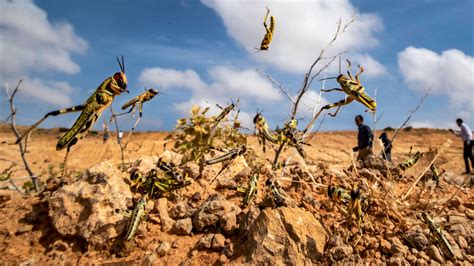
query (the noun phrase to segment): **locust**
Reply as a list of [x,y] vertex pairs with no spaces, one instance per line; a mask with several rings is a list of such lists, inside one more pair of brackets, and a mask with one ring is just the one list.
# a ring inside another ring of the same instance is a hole
[[226,161],[234,159],[238,156],[244,155],[247,150],[246,146],[244,145],[243,145],[239,147],[231,150],[228,152],[222,155],[215,158],[211,159],[205,161],[206,165],[210,165]]
[[145,89],[145,92],[135,97],[124,104],[121,108],[123,110],[127,109],[127,108],[131,107],[129,110],[123,113],[117,114],[112,116],[111,119],[115,116],[119,116],[122,115],[127,114],[135,110],[135,107],[137,107],[139,112],[139,117],[134,124],[132,128],[132,132],[134,131],[140,121],[142,117],[142,113],[143,103],[152,100],[155,96],[161,94],[159,93],[162,93],[155,89],[151,88],[149,90]]
[[336,186],[329,185],[327,191],[328,197],[334,201],[337,202],[341,202],[345,204],[348,204],[351,200],[351,196],[350,191],[344,189]]
[[412,148],[410,148],[409,158],[404,161],[403,163],[399,164],[399,168],[404,171],[409,168],[413,166],[423,155],[424,154],[419,151],[417,151],[412,157],[411,152]]
[[445,170],[444,170],[441,172],[440,173],[438,169],[435,164],[434,162],[430,167],[431,172],[431,176],[432,180],[433,180],[438,184],[439,184],[440,178],[443,173],[444,175]]
[[164,172],[167,176],[171,177],[178,182],[183,182],[184,180],[183,176],[174,170],[175,166],[174,164],[169,162],[166,162],[161,158],[160,157],[157,163],[157,167]]
[[235,109],[236,105],[237,104],[232,103],[230,104],[224,108],[218,105],[217,106],[222,109],[222,110],[218,116],[214,119],[214,124],[211,129],[211,132],[214,132],[215,129],[222,120],[226,118],[233,109]]
[[339,91],[343,92],[347,95],[346,98],[337,102],[323,106],[320,110],[312,119],[303,132],[307,132],[320,114],[322,113],[322,111],[337,107],[336,111],[333,113],[329,113],[330,116],[336,116],[341,107],[349,104],[353,102],[354,100],[362,104],[366,107],[372,112],[376,112],[376,101],[371,98],[364,90],[365,90],[359,79],[360,74],[364,72],[364,68],[358,65],[360,71],[355,75],[355,80],[350,71],[351,63],[349,60],[346,60],[348,64],[347,73],[348,77],[343,74],[339,74],[338,77],[324,78],[327,79],[336,79],[340,86],[340,88],[334,88],[325,90],[321,90],[325,92],[335,91]]
[[20,142],[25,136],[29,136],[34,129],[50,116],[57,116],[57,115],[80,111],[81,113],[73,125],[57,143],[56,150],[62,150],[66,148],[66,154],[64,160],[63,176],[66,174],[67,158],[71,147],[76,144],[78,140],[85,136],[106,108],[110,106],[113,101],[115,96],[119,95],[124,92],[128,92],[127,87],[128,82],[125,73],[125,64],[122,55],[122,60],[117,59],[120,68],[120,72],[117,72],[112,76],[103,81],[92,95],[88,98],[84,104],[64,109],[52,111],[48,113],[41,119],[33,125],[21,136],[17,139],[16,143]]
[[302,158],[306,158],[306,154],[304,150],[303,145],[310,145],[304,142],[302,136],[298,130],[298,123],[296,119],[292,119],[284,124],[286,125],[282,130],[278,131],[278,136],[280,143],[280,147],[276,154],[274,162],[274,167],[278,163],[278,159],[279,155],[285,144],[295,148],[302,157]]
[[453,248],[449,242],[446,238],[443,232],[443,231],[426,212],[422,212],[422,218],[423,220],[427,225],[430,231],[437,243],[441,246],[443,251],[448,253],[449,257],[456,258]]
[[270,188],[269,189],[272,195],[272,199],[276,206],[280,206],[284,204],[287,201],[288,197],[284,191],[281,188],[277,181],[273,179],[269,179],[266,181],[266,185]]
[[130,220],[125,238],[127,241],[131,240],[136,232],[141,221],[144,217],[146,213],[146,206],[149,198],[148,194],[145,194],[136,205],[133,210],[130,217]]
[[257,192],[258,186],[258,182],[259,176],[258,172],[254,172],[251,176],[249,180],[248,186],[245,189],[241,188],[238,189],[239,192],[245,193],[243,201],[243,205],[246,206],[250,203],[256,194]]
[[263,151],[266,152],[266,141],[276,144],[279,142],[278,137],[277,135],[273,134],[270,130],[268,125],[265,119],[261,113],[257,113],[253,120],[254,123],[256,128],[256,132],[259,140],[259,145],[260,143],[263,147]]
[[266,32],[260,46],[260,48],[255,48],[259,51],[269,50],[269,46],[272,41],[275,28],[275,20],[274,16],[271,16],[270,19],[270,26],[268,27],[266,23],[268,18],[269,12],[270,14],[270,10],[269,8],[265,8],[267,9],[267,12],[264,19],[263,25],[265,29]]

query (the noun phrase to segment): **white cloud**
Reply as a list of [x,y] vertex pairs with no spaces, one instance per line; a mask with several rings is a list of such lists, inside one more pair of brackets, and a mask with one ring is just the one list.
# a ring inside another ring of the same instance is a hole
[[87,42],[75,34],[72,24],[64,22],[53,23],[48,20],[47,13],[29,0],[21,1],[8,1],[0,0],[0,7],[1,12],[0,21],[0,51],[2,62],[0,66],[0,83],[16,84],[18,79],[23,78],[22,92],[35,99],[45,103],[64,106],[72,103],[70,96],[73,90],[68,83],[61,81],[43,80],[31,77],[38,73],[54,71],[70,74],[74,74],[80,71],[80,66],[71,60],[71,53],[83,53],[87,48]]
[[[322,0],[295,2],[284,2],[254,1],[250,2],[202,0],[205,5],[213,9],[222,19],[229,35],[237,41],[250,54],[258,61],[267,63],[289,72],[298,73],[305,72],[318,55],[321,48],[325,47],[333,36],[337,27],[336,23],[341,18],[343,22],[349,20],[357,10],[348,0]],[[348,28],[327,52],[326,56],[343,51],[361,52],[374,47],[379,43],[374,33],[382,30],[383,24],[378,16],[368,13],[359,13],[357,21]],[[271,9],[271,13],[276,19],[276,26],[273,40],[268,51],[256,53],[254,48],[259,46],[266,31],[262,25],[267,6]],[[374,69],[374,73],[368,75],[375,76],[384,72],[381,64],[367,54],[359,55],[362,60],[368,63],[368,69]]]
[[[43,80],[36,78],[31,79],[27,78],[24,78],[20,86],[19,95],[23,94],[45,103],[60,107],[68,106],[72,105],[72,100],[70,96],[76,88],[71,87],[67,82],[63,82]],[[9,93],[10,93],[16,85],[18,81],[11,80],[7,83],[10,90]]]
[[417,121],[414,121],[409,123],[409,125],[415,128],[438,128],[440,129],[445,128],[449,128],[453,126],[453,123],[451,123],[444,121],[445,122],[441,121],[436,122],[427,120],[421,120]]
[[198,104],[204,106],[212,106],[212,103],[225,104],[227,100],[240,98],[260,102],[269,102],[282,100],[282,98],[277,89],[273,87],[269,81],[262,77],[254,70],[248,69],[240,70],[224,66],[216,66],[209,69],[209,75],[213,83],[205,83],[197,73],[193,70],[180,71],[175,69],[151,68],[143,70],[138,79],[143,85],[166,89],[176,88],[187,89],[191,90],[192,95],[188,101],[176,104],[176,109],[186,114],[192,105]]
[[72,25],[64,22],[58,23],[52,23],[48,20],[47,13],[38,7],[31,1],[0,1],[0,10],[2,10],[2,16],[0,16],[0,49],[2,56],[2,62],[9,62],[0,64],[0,70],[1,76],[23,74],[29,71],[39,72],[53,70],[70,74],[79,73],[80,67],[70,59],[70,53],[83,53],[87,48],[87,42],[83,39],[75,34]]
[[445,50],[440,54],[424,48],[408,47],[403,51],[398,54],[398,65],[405,82],[411,89],[419,91],[426,91],[431,87],[433,94],[446,95],[454,105],[459,106],[466,103],[472,111],[474,107],[474,80],[473,76],[474,70],[474,57],[465,54],[457,49]]

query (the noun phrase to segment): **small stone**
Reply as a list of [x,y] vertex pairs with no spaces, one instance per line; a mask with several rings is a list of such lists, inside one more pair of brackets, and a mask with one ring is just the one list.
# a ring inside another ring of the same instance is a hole
[[189,206],[187,202],[183,201],[180,201],[173,206],[170,211],[169,214],[172,219],[181,219],[190,217],[192,214],[193,209]]
[[231,258],[234,254],[235,253],[233,243],[230,243],[226,245],[223,251],[224,254],[229,258]]
[[390,239],[392,243],[390,253],[394,255],[400,255],[401,257],[405,257],[409,251],[409,248],[402,243],[399,238],[394,237]]
[[203,249],[207,249],[211,248],[211,243],[213,239],[214,235],[215,234],[207,233],[209,234],[205,234],[199,241],[197,245],[198,248]]
[[162,257],[166,255],[167,255],[171,248],[171,244],[169,242],[165,241],[163,241],[160,245],[156,251],[159,256]]
[[444,263],[444,259],[439,250],[435,245],[431,245],[427,250],[427,255],[432,259],[440,263]]
[[154,265],[154,262],[158,259],[155,253],[147,253],[145,256],[145,257],[141,264],[143,266],[149,266]]
[[353,249],[351,246],[347,245],[340,245],[342,246],[337,246],[330,249],[329,252],[333,259],[337,261],[344,259],[351,255],[353,253]]
[[30,224],[26,224],[21,226],[16,230],[15,235],[19,235],[32,231],[33,227],[34,226]]
[[237,187],[237,182],[231,179],[221,178],[223,179],[219,179],[217,184],[216,189],[224,189],[235,190]]
[[165,232],[171,229],[175,221],[169,217],[168,210],[168,202],[166,198],[159,198],[156,202],[156,209],[159,215],[161,222],[161,230]]
[[171,247],[174,249],[178,248],[178,241],[175,241],[173,242]]
[[421,232],[417,231],[414,231],[407,233],[406,238],[410,246],[415,248],[418,250],[424,250],[429,244],[430,243],[426,236]]
[[415,265],[418,266],[424,266],[428,265],[426,260],[420,258],[416,260]]
[[225,246],[225,237],[221,234],[215,234],[212,240],[212,245],[211,243],[212,248],[216,250],[220,250],[224,248]]
[[199,201],[201,198],[201,193],[199,192],[197,192],[193,194],[192,199],[194,201]]
[[197,250],[193,250],[191,253],[192,256],[194,257],[198,255],[198,251]]
[[460,198],[457,197],[449,201],[449,206],[453,208],[458,208],[462,203],[462,202]]
[[402,257],[397,255],[398,256],[392,256],[389,260],[388,265],[391,266],[402,266],[410,264]]
[[380,238],[380,249],[382,253],[386,255],[390,254],[391,248],[391,243],[386,240],[382,238],[381,240]]
[[236,213],[225,213],[220,219],[220,226],[226,233],[227,234],[232,234],[237,228],[237,218],[235,214]]
[[222,263],[226,263],[228,259],[226,255],[222,254],[219,259],[220,262]]
[[463,236],[459,235],[457,241],[458,245],[460,249],[467,249],[467,248],[469,245],[467,241]]
[[173,227],[173,232],[178,235],[189,235],[191,232],[193,227],[192,226],[192,219],[190,218],[187,218],[183,219],[177,220]]
[[155,201],[151,200],[150,199],[147,203],[146,208],[148,210],[154,210],[155,208]]

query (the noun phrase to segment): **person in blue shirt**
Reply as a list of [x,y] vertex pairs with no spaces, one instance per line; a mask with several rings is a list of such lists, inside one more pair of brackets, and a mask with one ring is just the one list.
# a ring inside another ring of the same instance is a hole
[[388,161],[391,162],[391,152],[392,146],[391,141],[390,141],[386,132],[382,132],[379,138],[382,142],[384,146],[384,151],[382,154],[383,158]]
[[358,152],[357,160],[361,160],[363,161],[369,156],[373,154],[372,149],[374,136],[371,130],[368,126],[364,124],[364,119],[362,115],[357,115],[355,118],[355,122],[358,127],[358,142],[357,146],[353,148],[353,152]]

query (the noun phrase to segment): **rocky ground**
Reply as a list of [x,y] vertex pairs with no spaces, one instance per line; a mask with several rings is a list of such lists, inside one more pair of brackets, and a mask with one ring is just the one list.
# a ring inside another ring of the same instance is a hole
[[[248,206],[243,204],[243,195],[235,189],[247,184],[251,170],[245,158],[240,156],[211,184],[222,165],[207,166],[200,177],[195,163],[188,163],[179,169],[193,179],[191,185],[150,201],[147,206],[148,218],[142,221],[134,238],[128,242],[123,239],[129,219],[123,212],[132,208],[142,195],[130,188],[129,172],[119,172],[116,160],[110,159],[65,178],[49,175],[44,191],[36,195],[23,196],[19,193],[8,189],[0,190],[0,246],[2,264],[20,264],[109,263],[174,265],[233,264],[290,264],[294,265],[335,263],[340,265],[370,263],[397,265],[451,264],[471,266],[474,262],[474,196],[470,179],[462,174],[452,154],[459,144],[455,143],[441,154],[437,161],[440,168],[447,170],[438,185],[429,180],[420,181],[409,196],[403,199],[409,187],[428,165],[436,153],[435,148],[448,138],[447,132],[430,131],[428,144],[426,134],[404,132],[399,138],[406,152],[396,151],[395,161],[405,156],[409,145],[422,147],[426,154],[414,167],[403,173],[396,166],[375,158],[362,162],[353,162],[345,149],[350,147],[354,133],[323,133],[325,143],[311,143],[309,164],[304,164],[289,152],[285,156],[292,155],[294,163],[283,170],[271,171],[267,164],[261,169],[257,195]],[[336,185],[350,190],[357,183],[364,198],[368,198],[369,206],[359,226],[355,217],[348,214],[348,208],[342,203],[331,200],[327,195],[327,185]],[[140,155],[126,154],[130,161],[129,171],[135,167],[144,174],[154,167],[159,156],[169,161],[179,160],[179,155],[160,150],[151,155],[144,152]],[[452,256],[435,240],[420,215],[424,211],[428,213],[444,228],[444,233],[454,251]],[[268,179],[277,180],[287,197],[284,203],[276,205],[269,187],[265,185]]]

